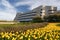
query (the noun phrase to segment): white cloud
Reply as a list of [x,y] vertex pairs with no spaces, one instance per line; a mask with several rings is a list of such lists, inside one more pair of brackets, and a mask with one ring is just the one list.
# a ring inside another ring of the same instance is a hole
[[24,0],[24,2],[17,2],[15,6],[17,7],[18,6],[25,5],[29,5],[31,10],[41,5],[48,5],[57,6],[59,9],[60,5],[60,1],[59,3],[57,0]]
[[9,21],[13,19],[13,18],[12,14],[6,12],[0,11],[1,15],[0,13],[0,20],[9,20]]
[[31,3],[32,2],[27,1],[29,2],[24,2],[26,1],[22,2],[18,2],[14,5],[17,6],[28,4],[27,5]]
[[9,2],[5,0],[2,0],[2,5],[3,5],[9,8],[13,8],[13,6],[11,6]]
[[0,19],[3,20],[1,19],[6,20],[13,20],[16,14],[16,9],[6,0],[2,0],[0,4],[5,6],[6,8],[4,10],[0,10]]

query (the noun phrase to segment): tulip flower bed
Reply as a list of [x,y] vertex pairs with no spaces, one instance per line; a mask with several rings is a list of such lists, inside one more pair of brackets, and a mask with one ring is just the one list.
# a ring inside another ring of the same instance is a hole
[[55,25],[60,24],[58,23],[49,23],[46,27],[42,28],[29,29],[24,32],[20,31],[16,32],[13,31],[9,32],[1,32],[0,35],[0,40],[60,40],[60,27]]

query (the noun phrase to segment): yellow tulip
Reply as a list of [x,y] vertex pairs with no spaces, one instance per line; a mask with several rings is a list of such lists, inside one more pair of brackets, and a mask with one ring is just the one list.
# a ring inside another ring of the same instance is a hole
[[58,34],[56,37],[57,38],[59,38]]
[[30,38],[27,39],[30,40]]
[[18,32],[15,33],[18,34]]
[[17,39],[13,37],[12,40],[16,40]]
[[35,39],[37,39],[36,35],[31,36]]
[[44,39],[47,39],[47,36],[45,36]]
[[29,36],[27,35],[26,33],[25,37]]
[[50,36],[50,39],[48,40],[53,40]]
[[2,38],[6,37],[4,36],[6,35],[2,35]]
[[5,33],[1,32],[0,34],[3,35]]
[[23,39],[23,36],[22,36],[18,39]]

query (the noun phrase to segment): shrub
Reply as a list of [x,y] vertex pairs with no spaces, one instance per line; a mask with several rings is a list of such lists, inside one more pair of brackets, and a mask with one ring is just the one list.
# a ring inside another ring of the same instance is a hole
[[53,22],[60,22],[60,16],[56,15],[50,15],[44,19],[46,20],[44,21]]
[[34,18],[33,18],[32,22],[37,23],[43,22],[43,21],[40,17],[36,17]]

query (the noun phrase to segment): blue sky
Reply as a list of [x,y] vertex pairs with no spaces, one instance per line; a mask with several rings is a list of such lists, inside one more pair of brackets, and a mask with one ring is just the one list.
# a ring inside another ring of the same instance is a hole
[[0,20],[13,20],[16,15],[17,12],[26,12],[31,10],[41,5],[46,5],[57,6],[59,11],[60,7],[60,0],[0,0]]

